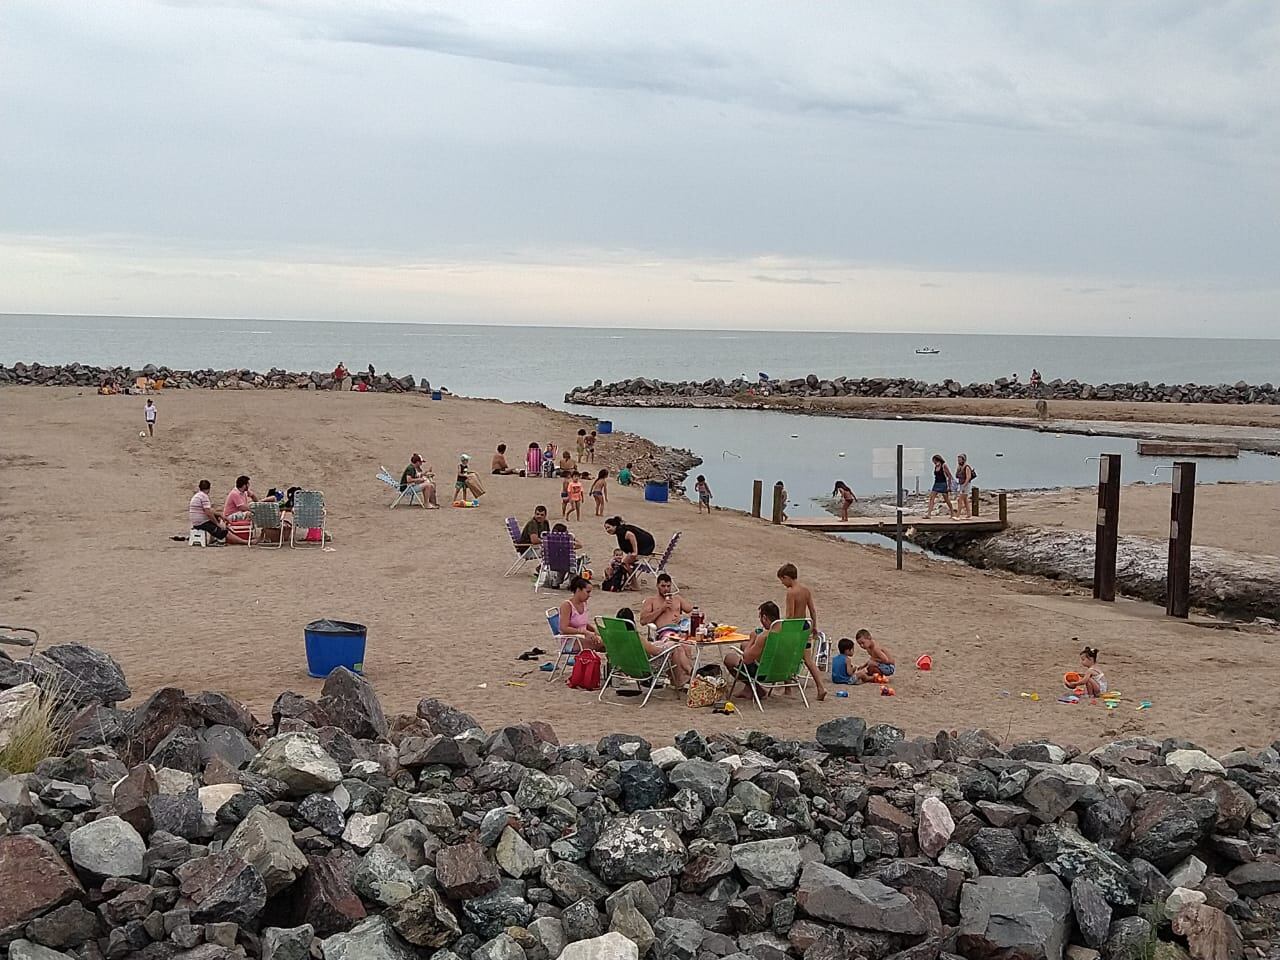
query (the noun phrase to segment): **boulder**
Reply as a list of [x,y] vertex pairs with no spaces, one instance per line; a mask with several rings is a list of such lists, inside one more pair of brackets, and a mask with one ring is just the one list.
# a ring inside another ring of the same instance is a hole
[[734,864],[748,883],[773,890],[788,890],[794,887],[802,862],[798,841],[793,836],[738,844],[731,849],[731,856]]
[[962,955],[976,957],[997,957],[1020,960],[1061,960],[1070,930],[1072,907],[1071,896],[1056,876],[1036,876],[1032,877],[984,877],[965,883],[962,891],[957,942]]
[[367,915],[364,906],[353,890],[352,879],[356,866],[354,859],[349,856],[309,857],[307,869],[291,891],[294,922],[311,925],[318,936],[324,937],[348,929]]
[[314,929],[309,925],[304,924],[296,927],[287,928],[271,927],[263,931],[261,940],[262,960],[310,960],[312,943],[314,939]]
[[469,714],[433,697],[427,697],[418,702],[415,714],[427,723],[433,733],[452,738],[470,729],[480,728],[479,722]]
[[1003,828],[988,827],[977,830],[967,844],[983,872],[997,876],[1014,877],[1025,873],[1032,864],[1025,848],[1015,831]]
[[1038,828],[1032,838],[1031,847],[1036,856],[1066,883],[1073,883],[1079,878],[1087,880],[1096,886],[1108,903],[1118,907],[1133,907],[1138,904],[1141,886],[1139,879],[1130,866],[1117,856],[1086,839],[1067,824],[1045,824]]
[[197,923],[220,922],[233,922],[248,927],[256,921],[266,904],[267,888],[262,878],[255,868],[234,854],[222,852],[187,861],[173,871],[179,882],[182,895],[191,901],[191,920]]
[[489,939],[497,936],[511,926],[527,926],[533,914],[533,905],[525,898],[524,885],[517,881],[509,880],[499,884],[498,888],[482,896],[464,900],[461,905],[463,917],[468,928],[482,938]]
[[1165,792],[1149,790],[1139,799],[1133,814],[1129,841],[1124,852],[1129,858],[1140,857],[1162,869],[1172,868],[1194,851],[1205,831],[1194,812],[1180,796]]
[[403,941],[383,916],[366,918],[348,931],[334,934],[323,941],[323,952],[325,960],[416,960],[418,954]]
[[1112,908],[1096,884],[1080,876],[1071,884],[1070,893],[1077,928],[1086,945],[1099,950],[1104,946],[1110,930],[1112,917]]
[[130,698],[132,693],[126,682],[122,668],[113,658],[104,652],[78,643],[65,643],[44,648],[30,660],[39,672],[52,674],[58,683],[61,698],[79,706],[99,704],[111,707]]
[[78,902],[73,901],[32,920],[26,927],[26,935],[37,943],[59,950],[75,948],[98,936],[99,926],[97,917]]
[[149,835],[153,827],[153,819],[149,804],[158,791],[155,773],[151,765],[143,763],[134,766],[125,777],[114,786],[112,794],[112,806],[119,817],[133,826],[135,830],[144,835]]
[[818,862],[812,861],[805,864],[796,891],[798,909],[810,917],[860,929],[908,935],[921,935],[927,931],[925,921],[909,898],[874,879],[856,879]]
[[859,757],[863,750],[867,728],[865,721],[855,717],[840,717],[821,724],[816,731],[816,740],[831,756],[844,757]]
[[1112,960],[1124,960],[1144,957],[1150,948],[1153,936],[1153,930],[1150,922],[1143,917],[1136,916],[1118,918],[1112,923],[1102,955]]
[[947,845],[955,829],[954,820],[947,806],[940,799],[931,796],[925,798],[921,804],[918,823],[918,841],[921,852],[932,858],[936,858]]
[[453,899],[467,899],[479,897],[498,888],[500,881],[498,871],[488,857],[484,847],[474,842],[467,842],[439,850],[436,860],[436,880],[444,894]]
[[252,809],[240,823],[225,844],[225,851],[237,856],[254,867],[261,876],[266,888],[268,897],[274,896],[293,884],[300,873],[308,867],[307,859],[295,844],[293,834],[286,819],[260,806]]
[[113,877],[143,879],[147,876],[144,866],[145,842],[133,826],[117,816],[111,816],[85,824],[72,832],[68,843],[73,864],[83,874],[100,879]]
[[1175,768],[1185,775],[1197,770],[1221,775],[1225,775],[1225,769],[1221,763],[1203,751],[1194,749],[1179,749],[1170,752],[1165,758],[1166,765]]
[[604,827],[589,853],[591,867],[606,883],[617,885],[633,880],[654,880],[678,874],[687,862],[688,853],[680,837],[667,818],[657,811],[645,811],[610,820]]
[[462,934],[455,916],[443,902],[435,890],[428,887],[420,887],[404,898],[391,905],[384,915],[398,934],[410,943],[420,947],[431,948],[443,948]]
[[558,960],[639,960],[640,953],[636,944],[619,932],[610,932],[600,937],[569,944],[559,955]]
[[128,741],[127,762],[138,763],[150,756],[160,742],[178,725],[184,725],[194,729],[204,727],[203,719],[199,711],[191,702],[183,690],[173,687],[165,687],[156,691],[131,712],[128,723]]
[[250,772],[278,780],[285,784],[290,796],[301,797],[330,790],[341,782],[342,775],[337,763],[325,753],[315,736],[301,733],[285,733],[269,739],[249,766]]
[[16,926],[72,901],[84,899],[85,891],[77,877],[47,841],[27,834],[0,835],[0,892],[0,931]]
[[673,790],[688,789],[693,793],[709,808],[723,805],[728,797],[730,771],[727,765],[700,759],[690,759],[677,764],[667,775]]
[[321,696],[317,703],[317,709],[327,724],[340,728],[355,738],[370,740],[385,739],[388,733],[388,724],[377,696],[369,682],[346,668],[338,666],[327,676]]
[[1280,863],[1273,861],[1258,861],[1239,865],[1226,875],[1226,880],[1239,895],[1253,899],[1280,893]]
[[1244,946],[1240,932],[1233,920],[1220,910],[1205,904],[1185,906],[1172,921],[1173,932],[1187,940],[1189,953],[1193,960],[1241,960],[1244,956]]
[[410,896],[419,885],[407,864],[383,844],[373,844],[361,861],[353,876],[353,888],[367,902],[386,907],[390,907]]

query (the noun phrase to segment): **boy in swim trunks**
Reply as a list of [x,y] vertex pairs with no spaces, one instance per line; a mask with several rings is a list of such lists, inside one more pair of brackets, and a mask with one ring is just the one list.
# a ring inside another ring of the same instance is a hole
[[855,670],[854,675],[855,682],[875,682],[878,677],[889,678],[895,673],[895,662],[892,653],[874,638],[868,629],[859,629],[855,636],[856,644],[868,653],[869,658],[867,662]]

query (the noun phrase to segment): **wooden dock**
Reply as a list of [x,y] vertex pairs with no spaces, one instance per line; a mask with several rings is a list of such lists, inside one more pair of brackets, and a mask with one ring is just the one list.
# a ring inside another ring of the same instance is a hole
[[1236,458],[1239,454],[1239,448],[1237,444],[1226,442],[1154,440],[1137,440],[1137,452],[1141,456],[1164,457],[1168,456],[1210,458]]
[[[827,533],[866,534],[877,534],[894,537],[897,529],[895,517],[854,517],[845,522],[833,516],[821,517],[796,518],[783,521],[783,525],[793,528]],[[992,533],[1005,529],[1007,522],[996,517],[981,516],[970,519],[959,519],[912,517],[903,517],[903,530],[912,529],[919,533]]]

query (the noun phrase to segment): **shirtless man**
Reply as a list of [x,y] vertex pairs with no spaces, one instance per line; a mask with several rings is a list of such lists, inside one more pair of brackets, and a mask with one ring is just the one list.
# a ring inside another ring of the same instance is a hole
[[823,701],[828,694],[814,660],[812,642],[818,635],[818,621],[812,593],[808,587],[798,581],[798,570],[794,564],[788,563],[779,568],[777,576],[785,589],[785,603],[786,619],[806,619],[810,622],[811,641],[806,647],[804,658],[805,665],[814,681],[818,700]]
[[646,652],[652,657],[676,646],[671,656],[677,685],[681,686],[689,680],[692,667],[692,653],[689,648],[678,642],[687,636],[689,626],[688,617],[692,612],[692,605],[675,591],[670,576],[664,572],[657,577],[656,594],[646,599],[642,607],[639,620],[641,626],[653,624],[656,629],[656,641],[645,641]]
[[496,475],[514,475],[517,471],[509,467],[505,454],[506,454],[506,443],[500,443],[497,447],[496,451],[491,460],[491,474]]

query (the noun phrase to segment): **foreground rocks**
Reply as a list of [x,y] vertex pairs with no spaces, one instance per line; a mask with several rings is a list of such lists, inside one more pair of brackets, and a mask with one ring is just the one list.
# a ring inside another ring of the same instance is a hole
[[[1275,747],[1211,756],[1188,741],[1129,738],[1083,754],[1066,743],[1000,743],[980,730],[913,740],[896,727],[845,717],[823,724],[810,742],[751,733],[705,737],[692,730],[659,747],[630,734],[563,746],[546,723],[515,724],[486,734],[467,714],[428,697],[414,716],[386,717],[367,681],[340,670],[331,676],[319,701],[283,693],[265,724],[228,697],[163,689],[129,711],[89,702],[75,707],[116,711],[118,723],[87,728],[77,747],[23,775],[0,774],[0,946],[13,958],[97,960],[336,960],[955,960],[1084,960],[1153,957],[1234,960],[1280,956],[1280,756]],[[102,665],[99,657],[75,655],[66,662]]]

